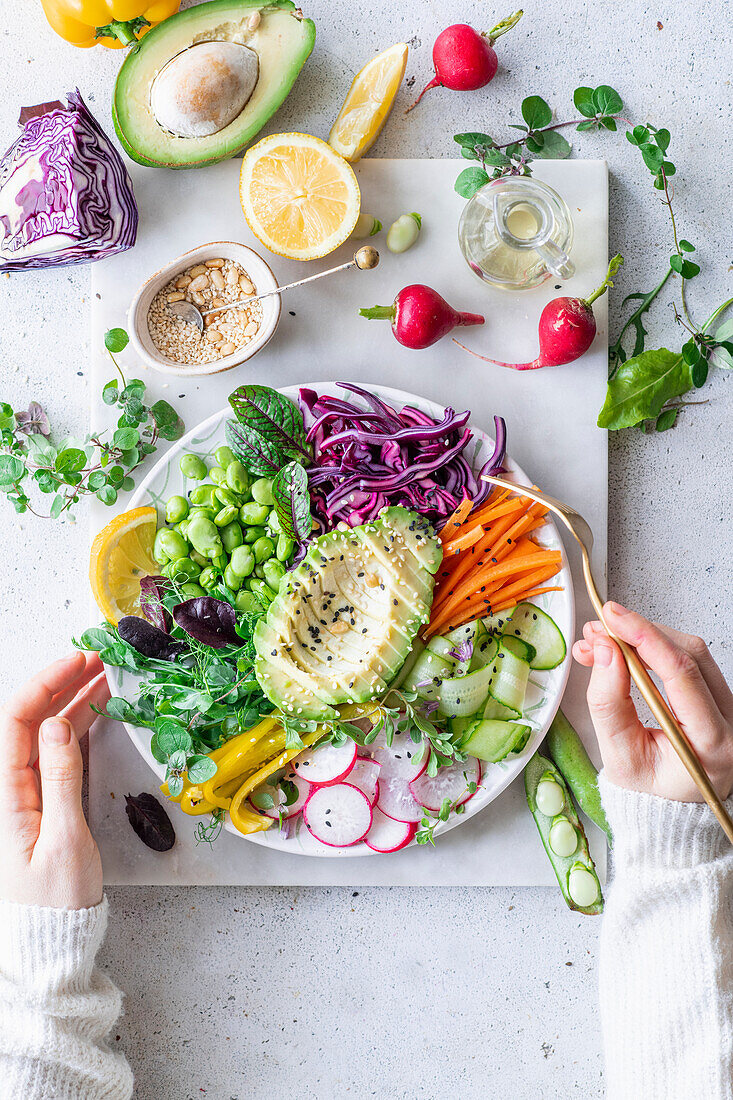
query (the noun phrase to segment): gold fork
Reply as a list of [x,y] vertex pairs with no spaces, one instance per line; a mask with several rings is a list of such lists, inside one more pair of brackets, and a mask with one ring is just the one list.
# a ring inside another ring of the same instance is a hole
[[577,541],[581,549],[584,579],[592,603],[597,614],[608,634],[620,648],[633,679],[654,716],[707,803],[715,815],[729,840],[733,843],[733,823],[722,801],[715,790],[692,745],[635,650],[612,632],[605,621],[602,602],[591,571],[590,554],[593,544],[592,531],[583,517],[571,507],[547,495],[492,475],[484,475],[482,479],[544,505],[559,518]]

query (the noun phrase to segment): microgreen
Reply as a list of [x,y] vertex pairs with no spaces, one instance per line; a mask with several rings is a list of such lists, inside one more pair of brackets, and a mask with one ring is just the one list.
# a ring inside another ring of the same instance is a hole
[[[48,418],[40,403],[32,401],[27,410],[15,411],[8,403],[0,403],[0,492],[4,492],[18,513],[30,512],[43,518],[56,518],[71,511],[82,498],[94,495],[105,505],[115,505],[120,493],[134,488],[133,474],[145,459],[155,452],[159,439],[176,440],[183,434],[184,424],[168,401],[160,400],[150,405],[145,403],[146,387],[140,379],[126,380],[114,357],[129,341],[123,329],[111,329],[105,335],[105,345],[120,377],[107,382],[102,391],[102,402],[119,410],[117,425],[110,439],[108,432],[95,432],[81,440],[53,438]],[[31,501],[31,489],[51,498],[47,514]]]
[[[443,800],[439,811],[435,814],[424,807],[425,812],[420,822],[421,828],[415,833],[415,840],[418,845],[425,845],[429,843],[434,846],[435,842],[434,831],[439,824],[448,820],[452,812],[458,815],[465,813],[465,804],[458,801],[464,797],[460,795],[453,803],[448,797]],[[467,781],[466,792],[472,795],[477,791],[477,783],[473,780],[469,781],[467,775],[465,777]]]

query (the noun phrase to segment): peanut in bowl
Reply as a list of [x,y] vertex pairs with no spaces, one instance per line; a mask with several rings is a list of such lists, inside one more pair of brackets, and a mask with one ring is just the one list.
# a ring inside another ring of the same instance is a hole
[[223,372],[248,360],[268,342],[278,325],[281,312],[280,295],[275,295],[205,317],[205,329],[201,334],[195,326],[170,312],[167,305],[176,301],[192,301],[202,312],[278,288],[278,283],[270,267],[256,251],[242,244],[218,241],[206,244],[181,255],[146,280],[132,301],[129,313],[129,329],[133,346],[143,361],[154,370],[177,376],[200,376]]

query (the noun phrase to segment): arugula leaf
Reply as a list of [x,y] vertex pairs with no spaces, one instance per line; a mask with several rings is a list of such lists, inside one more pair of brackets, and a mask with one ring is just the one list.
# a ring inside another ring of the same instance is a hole
[[310,536],[312,528],[312,519],[310,509],[310,499],[307,473],[299,462],[293,461],[281,469],[273,481],[272,492],[275,510],[283,533],[289,538],[298,543],[302,542]]
[[689,391],[693,386],[690,366],[685,361],[681,353],[674,353],[665,348],[643,352],[621,364],[609,382],[606,399],[597,421],[599,427],[616,430],[637,425],[648,419],[656,418],[668,401]]

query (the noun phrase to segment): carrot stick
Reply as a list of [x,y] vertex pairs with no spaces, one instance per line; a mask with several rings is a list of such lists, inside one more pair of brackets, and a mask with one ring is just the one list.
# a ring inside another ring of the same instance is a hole
[[[492,543],[498,542],[501,537],[510,530],[514,523],[514,515],[500,518],[481,542],[472,547],[462,557],[454,568],[448,571],[452,584],[459,581],[474,568],[478,568],[484,564],[483,558],[487,551],[491,550]],[[443,573],[441,570],[439,588],[443,590]],[[435,599],[440,600],[441,592],[436,592]]]
[[[523,601],[542,594],[553,591],[562,591],[562,586],[545,586],[520,592],[514,596],[505,598],[489,604],[482,604],[478,609],[475,605],[473,610],[459,614],[445,625],[442,632],[446,633],[480,616],[486,616],[495,614],[513,607]],[[428,640],[437,632],[431,623],[423,634],[424,640]]]
[[533,587],[554,576],[560,571],[561,563],[544,567],[521,577],[510,583],[505,582],[493,589],[489,594],[493,595],[502,600],[525,589]]
[[526,501],[518,498],[513,499],[500,502],[490,507],[485,506],[469,517],[470,521],[484,524],[498,518],[502,515],[509,514],[515,511],[520,511],[524,509]]
[[462,524],[470,512],[473,506],[473,502],[469,497],[465,497],[454,511],[448,518],[442,529],[441,533],[446,532],[454,533]]
[[562,586],[544,586],[522,593],[519,598],[510,598],[491,605],[491,613],[495,614],[499,612],[531,598],[552,591],[563,591]]
[[452,556],[461,552],[461,551],[469,548],[483,538],[485,533],[483,526],[478,523],[475,527],[471,527],[466,530],[455,538],[443,543],[443,552],[444,556]]

